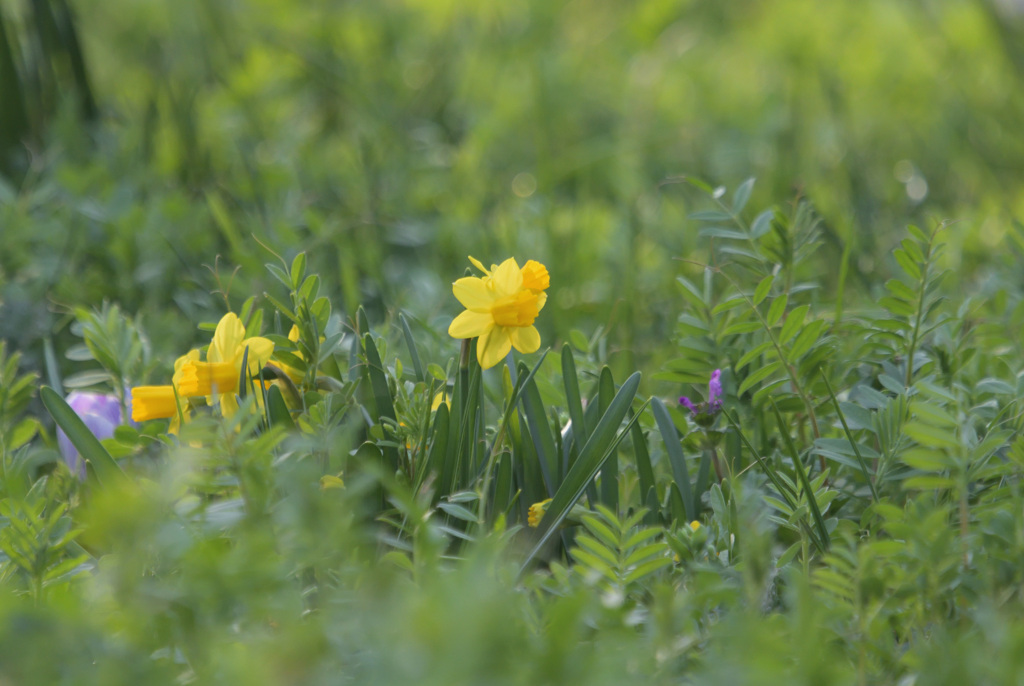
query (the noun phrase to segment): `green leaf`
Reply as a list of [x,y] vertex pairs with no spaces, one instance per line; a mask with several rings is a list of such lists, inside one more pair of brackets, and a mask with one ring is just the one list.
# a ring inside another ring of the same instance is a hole
[[94,472],[101,483],[126,483],[128,479],[121,468],[72,408],[50,387],[42,386],[40,390],[40,398],[49,413],[71,441],[81,456],[92,465]]
[[279,386],[275,384],[268,387],[267,394],[267,413],[271,421],[271,426],[280,426],[289,431],[293,431],[296,428],[290,412],[286,404],[281,390]]
[[553,494],[560,484],[555,481],[558,474],[558,461],[555,440],[545,413],[545,407],[535,380],[531,377],[526,383],[521,393],[521,397],[527,425],[533,441],[547,494]]
[[565,518],[606,461],[614,452],[619,442],[639,416],[634,416],[624,431],[618,432],[620,426],[632,404],[640,384],[641,374],[637,371],[623,383],[606,411],[597,423],[589,439],[580,452],[579,456],[554,495],[539,526],[539,538],[526,557],[520,571],[521,576]]
[[774,348],[774,344],[770,339],[759,344],[751,349],[738,360],[735,366],[735,371],[738,372],[759,357],[768,351]]
[[955,480],[951,478],[931,475],[924,475],[906,478],[902,483],[904,490],[945,490],[952,489],[955,485]]
[[785,312],[788,301],[788,297],[785,293],[776,297],[772,302],[767,313],[766,320],[769,327],[774,327],[780,320]]
[[768,275],[761,280],[755,290],[752,299],[752,304],[755,306],[759,305],[767,296],[774,282],[774,275]]
[[[631,428],[631,438],[634,454],[634,460],[637,470],[641,497],[649,493],[655,488],[655,478],[647,447],[646,440],[639,423],[634,421],[635,415],[631,408],[630,412]],[[644,518],[646,522],[652,524],[657,521],[657,512],[651,509]]]
[[909,422],[904,427],[904,433],[922,446],[937,448],[959,449],[961,447],[960,442],[952,432],[919,422]]
[[748,390],[774,374],[782,368],[782,363],[776,360],[753,372],[744,379],[737,391],[737,395],[741,396]]
[[722,331],[722,336],[728,336],[742,334],[762,330],[763,326],[761,322],[753,320],[748,321],[742,321],[732,324]]
[[762,212],[757,216],[751,226],[750,233],[751,239],[757,239],[768,233],[771,227],[771,223],[775,214],[774,210],[770,209]]
[[[613,451],[602,467],[601,472],[601,503],[613,511],[618,510],[618,464],[617,451]],[[599,407],[603,414],[610,404],[615,394],[615,387],[610,369],[606,366],[601,369],[599,380]]]
[[292,262],[290,271],[291,281],[290,290],[298,290],[305,276],[306,262],[306,254],[304,251],[298,253],[294,258]]
[[577,370],[570,345],[565,343],[562,350],[562,374],[566,395],[566,403],[569,411],[574,439],[577,445],[582,446],[587,442],[588,434],[585,423],[580,390],[579,391]]
[[696,519],[697,513],[687,466],[677,430],[666,407],[659,398],[652,398],[651,403],[652,413],[662,437],[675,477],[675,482],[682,498],[687,522]]
[[[393,401],[382,362],[374,340],[368,331],[363,338],[363,346],[366,363],[366,372],[369,378],[376,415],[373,420],[378,423],[384,418],[395,420],[396,418]],[[392,446],[384,446],[384,456],[388,465],[393,469],[397,468],[399,461],[398,451]]]
[[742,183],[735,191],[732,204],[732,213],[737,216],[742,212],[749,200],[756,179],[752,177]]
[[[400,313],[399,318],[402,328],[406,344],[409,351],[413,367],[415,378],[418,382],[422,382],[426,379],[422,363],[416,343],[404,313]],[[445,381],[442,370],[442,375],[439,380]]]
[[802,305],[791,310],[787,316],[778,337],[778,341],[780,345],[784,345],[800,331],[810,307],[807,305]]

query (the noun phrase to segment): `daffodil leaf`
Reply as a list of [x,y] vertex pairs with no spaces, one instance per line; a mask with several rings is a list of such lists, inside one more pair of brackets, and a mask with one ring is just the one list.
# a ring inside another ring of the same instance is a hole
[[598,422],[588,441],[581,450],[578,458],[555,493],[540,523],[538,539],[524,560],[520,573],[524,573],[532,561],[559,527],[604,464],[613,454],[622,438],[627,434],[640,416],[639,412],[630,419],[626,427],[620,431],[620,427],[635,398],[642,375],[637,371],[625,381]]
[[[617,451],[613,450],[601,469],[601,502],[613,510],[618,510],[618,466]],[[615,395],[615,386],[610,369],[606,366],[601,369],[599,380],[599,406],[602,414],[606,411]]]
[[547,495],[553,494],[558,485],[555,481],[558,472],[557,461],[557,452],[554,438],[544,410],[545,406],[534,379],[530,378],[526,383],[521,394],[525,413],[525,419],[537,453]]
[[[393,402],[382,362],[374,340],[370,333],[366,333],[363,338],[363,345],[366,362],[366,372],[369,377],[375,411],[374,421],[379,422],[383,419],[395,420],[395,412]],[[396,468],[398,464],[398,457],[397,450],[392,447],[386,447],[384,451],[387,464],[392,468]]]
[[[655,479],[645,437],[639,423],[633,422],[631,429],[631,439],[634,455],[634,460],[637,470],[640,489],[640,493],[649,495],[655,487]],[[644,520],[648,525],[657,522],[657,508],[649,508]],[[634,414],[631,408],[630,413],[630,419],[634,419]],[[643,504],[647,504],[646,498]]]
[[448,406],[442,402],[435,412],[429,452],[426,460],[422,463],[423,467],[417,476],[415,484],[417,491],[429,474],[441,475],[444,458],[448,450],[450,416]]
[[651,402],[652,413],[662,437],[675,478],[675,482],[683,499],[686,521],[696,520],[697,513],[693,498],[692,487],[684,453],[682,449],[678,432],[664,403],[658,398],[653,398]]
[[424,370],[417,346],[406,317],[404,313],[400,313],[399,318],[402,328],[406,344],[409,351],[413,367],[415,378],[418,382],[425,381],[426,376]]

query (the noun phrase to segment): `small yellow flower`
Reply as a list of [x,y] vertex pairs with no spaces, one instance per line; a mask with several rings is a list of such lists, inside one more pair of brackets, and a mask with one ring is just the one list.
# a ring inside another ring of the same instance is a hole
[[543,518],[552,499],[548,499],[531,505],[528,512],[528,526],[534,528],[538,527],[540,522]]
[[693,520],[695,521],[691,521],[689,525],[692,531],[696,532],[697,530],[701,528],[701,525],[699,521]]
[[540,336],[533,323],[546,302],[545,290],[551,282],[545,266],[532,260],[521,270],[513,257],[487,271],[478,260],[470,258],[473,263],[485,273],[485,277],[467,277],[457,280],[453,285],[453,293],[466,310],[455,318],[449,328],[449,335],[461,339],[478,338],[477,355],[481,367],[485,369],[495,366],[507,355],[512,347],[524,353],[535,352],[540,346]]
[[329,475],[323,475],[320,480],[320,485],[322,490],[339,489],[344,489],[345,485],[343,479],[339,476],[327,474]]
[[219,396],[221,411],[225,417],[230,417],[237,409],[237,393],[239,380],[242,375],[242,361],[248,348],[246,374],[250,377],[257,375],[273,354],[273,344],[270,340],[260,337],[245,338],[245,329],[236,314],[229,312],[219,322],[208,350],[206,362],[190,361],[184,366],[179,392],[186,396]]
[[[171,385],[151,386],[141,386],[132,388],[132,419],[136,422],[142,422],[154,419],[171,418],[169,433],[177,433],[180,424],[179,415],[187,418],[190,410],[186,395],[181,389],[185,366],[189,363],[199,361],[199,350],[194,349],[177,359]],[[174,387],[179,388],[176,402]]]

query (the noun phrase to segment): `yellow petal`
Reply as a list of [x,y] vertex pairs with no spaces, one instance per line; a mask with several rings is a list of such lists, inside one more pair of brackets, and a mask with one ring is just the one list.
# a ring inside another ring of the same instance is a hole
[[463,312],[454,319],[449,328],[448,332],[450,336],[461,339],[478,337],[486,333],[494,324],[492,316],[488,313],[480,313],[467,310]]
[[464,277],[453,283],[453,293],[463,306],[470,310],[481,312],[488,311],[496,295],[487,287],[483,279],[476,277]]
[[[244,340],[240,346],[243,350],[248,346],[248,353],[247,364],[250,375],[256,375],[259,371],[269,360],[273,353],[274,346],[273,342],[268,339],[261,337],[252,337]],[[241,366],[241,359],[239,355],[238,365]]]
[[210,346],[207,353],[207,362],[229,362],[239,353],[238,349],[245,336],[245,329],[238,317],[230,311],[219,321]]
[[539,349],[541,342],[539,333],[534,326],[529,326],[525,327],[518,327],[510,329],[511,341],[512,345],[519,351],[523,353],[532,353]]
[[472,256],[468,256],[469,261],[480,271],[486,275],[490,275],[490,271],[478,260]]
[[495,289],[500,296],[506,296],[514,294],[522,288],[523,278],[521,271],[514,258],[509,258],[500,265],[493,271],[491,276],[493,285]]
[[530,260],[522,267],[523,279],[523,287],[537,291],[542,291],[546,289],[550,286],[550,277],[547,268],[542,264],[534,260]]
[[547,294],[545,292],[541,292],[537,294],[537,305],[538,313],[542,309],[546,303],[547,298]]
[[505,327],[494,327],[479,337],[477,345],[477,357],[482,368],[487,369],[496,365],[511,351],[511,339],[509,335],[509,329]]
[[200,359],[200,353],[198,349],[192,349],[186,354],[180,357],[175,361],[174,368],[174,373],[172,379],[172,383],[176,386],[180,386],[182,370],[186,363],[191,362],[198,362]]
[[297,325],[293,324],[287,336],[290,341],[295,342],[299,340],[300,336],[300,332]]

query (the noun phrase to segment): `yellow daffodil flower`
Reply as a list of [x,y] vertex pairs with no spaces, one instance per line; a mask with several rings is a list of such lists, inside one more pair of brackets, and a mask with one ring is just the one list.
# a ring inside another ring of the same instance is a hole
[[223,416],[229,417],[234,414],[238,406],[236,394],[242,371],[242,361],[248,348],[246,376],[256,376],[261,368],[268,362],[273,352],[273,342],[263,337],[245,337],[245,328],[236,314],[229,312],[219,322],[208,350],[206,362],[190,361],[184,367],[179,392],[186,396],[218,396]]
[[538,527],[552,499],[548,499],[531,505],[528,511],[528,526],[534,528]]
[[540,336],[533,323],[546,302],[546,289],[551,281],[545,266],[532,260],[522,270],[513,257],[487,271],[477,260],[471,258],[472,262],[485,273],[485,277],[467,277],[457,280],[453,285],[453,294],[467,310],[455,318],[449,328],[449,335],[461,339],[478,338],[477,355],[481,367],[485,369],[495,366],[507,355],[513,346],[522,353],[535,352],[540,346]]
[[[181,386],[184,368],[187,363],[199,361],[199,350],[194,349],[185,355],[178,358],[175,363],[172,385],[142,386],[132,388],[132,418],[136,423],[163,418],[171,418],[169,432],[173,434],[178,433],[180,422],[179,415],[186,418],[191,410],[186,396],[181,390]],[[179,388],[177,401],[174,390],[175,386]]]

